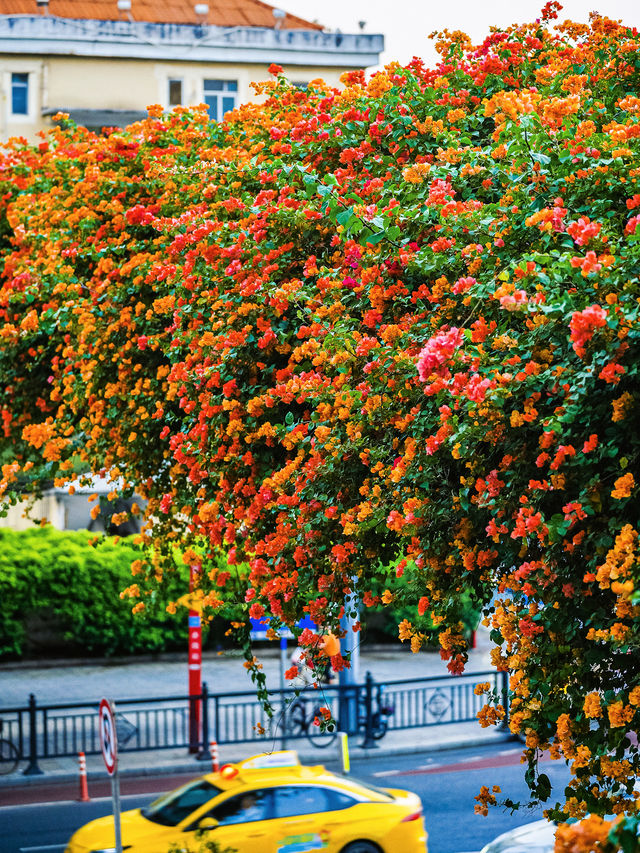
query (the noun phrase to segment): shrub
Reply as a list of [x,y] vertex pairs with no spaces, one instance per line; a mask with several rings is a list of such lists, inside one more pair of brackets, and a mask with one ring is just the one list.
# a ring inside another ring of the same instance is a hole
[[[89,542],[96,537],[86,531],[60,532],[49,526],[25,531],[0,530],[0,657],[14,657],[26,654],[81,653],[110,655],[161,651],[185,647],[187,634],[185,611],[180,611],[174,616],[165,612],[163,607],[149,608],[139,616],[133,616],[131,601],[120,597],[120,592],[131,584],[131,563],[140,556],[140,550],[128,541],[103,539],[94,547]],[[188,587],[188,573],[183,566],[170,583],[177,597]]]

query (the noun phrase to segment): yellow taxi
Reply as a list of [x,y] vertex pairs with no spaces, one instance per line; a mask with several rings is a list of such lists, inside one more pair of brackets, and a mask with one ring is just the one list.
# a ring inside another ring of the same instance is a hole
[[[403,790],[377,788],[350,778],[331,773],[321,766],[302,766],[293,750],[256,756],[238,763],[225,765],[217,772],[206,775],[160,797],[146,808],[123,812],[121,816],[122,848],[129,853],[166,853],[170,848],[185,851],[197,851],[202,841],[215,842],[213,849],[236,851],[240,853],[403,853],[426,853],[426,838],[421,801],[417,795]],[[115,846],[114,819],[110,816],[92,821],[77,831],[69,841],[65,853],[113,853]]]

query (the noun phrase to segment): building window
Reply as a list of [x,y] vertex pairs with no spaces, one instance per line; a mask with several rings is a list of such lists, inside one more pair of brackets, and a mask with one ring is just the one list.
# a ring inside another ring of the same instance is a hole
[[218,121],[222,119],[226,113],[234,109],[236,105],[238,86],[237,81],[225,80],[204,79],[204,101],[208,107],[210,118],[214,121]]
[[168,79],[168,103],[169,107],[175,107],[183,104],[183,83],[182,79]]
[[29,73],[12,73],[11,78],[11,111],[13,115],[20,115],[24,116],[28,115],[29,89]]

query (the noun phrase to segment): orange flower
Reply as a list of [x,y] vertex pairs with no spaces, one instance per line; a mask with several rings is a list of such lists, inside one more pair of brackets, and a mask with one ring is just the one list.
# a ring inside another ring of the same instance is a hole
[[602,716],[601,700],[599,694],[595,692],[590,692],[585,698],[583,708],[586,716],[590,718],[598,718]]
[[629,497],[635,485],[634,475],[630,472],[615,480],[614,488],[610,495],[616,499],[623,499]]
[[612,728],[620,727],[624,726],[632,720],[635,712],[633,708],[629,706],[625,706],[622,701],[618,701],[609,705],[607,709],[610,724]]

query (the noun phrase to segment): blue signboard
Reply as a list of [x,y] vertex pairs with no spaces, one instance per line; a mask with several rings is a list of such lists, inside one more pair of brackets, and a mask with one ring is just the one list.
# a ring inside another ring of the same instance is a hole
[[[263,640],[267,639],[267,632],[270,626],[269,618],[255,619],[251,617],[251,638],[254,640]],[[312,621],[311,617],[307,615],[298,621],[297,625],[302,630],[308,628],[314,632],[317,628],[316,624]],[[289,628],[282,628],[277,632],[280,639],[291,639],[293,635]]]

